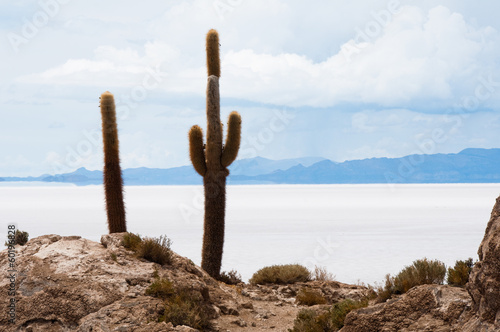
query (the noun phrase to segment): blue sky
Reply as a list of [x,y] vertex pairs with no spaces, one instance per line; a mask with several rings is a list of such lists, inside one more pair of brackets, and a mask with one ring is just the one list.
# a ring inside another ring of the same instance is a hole
[[376,157],[397,157],[413,153],[454,153],[468,147],[499,148],[500,116],[497,110],[500,105],[500,24],[496,16],[500,9],[500,3],[491,0],[473,4],[466,1],[356,0],[352,1],[234,0],[148,1],[147,6],[136,1],[114,1],[43,0],[39,2],[22,0],[11,3],[0,2],[0,176],[18,176],[68,172],[80,167],[102,169],[99,97],[106,89],[114,93],[117,103],[122,167],[153,167],[164,168],[189,164],[187,132],[194,123],[205,127],[204,95],[206,80],[204,38],[210,28],[218,29],[220,35],[222,64],[221,97],[223,120],[233,110],[239,110],[243,119],[242,149],[239,158],[259,156],[275,159],[320,156],[338,161]]

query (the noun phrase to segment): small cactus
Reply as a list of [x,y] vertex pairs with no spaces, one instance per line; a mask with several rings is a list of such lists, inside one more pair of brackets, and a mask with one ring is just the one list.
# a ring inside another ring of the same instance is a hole
[[115,104],[113,95],[109,92],[106,92],[101,95],[100,101],[100,105],[102,120],[102,128],[104,148],[104,173],[103,171],[107,216],[109,233],[126,232],[126,228],[125,209],[123,197],[123,183],[120,165],[118,131],[117,129]]
[[208,73],[206,109],[207,115],[207,133],[206,146],[203,142],[203,131],[198,125],[193,126],[189,132],[190,156],[194,169],[203,177],[205,200],[205,209],[204,232],[202,252],[202,268],[210,275],[215,278],[219,278],[222,259],[225,223],[226,183],[226,178],[229,174],[227,167],[236,159],[240,145],[241,131],[241,117],[238,113],[233,111],[229,116],[228,131],[225,144],[223,146],[223,133],[220,115],[219,79],[220,75],[219,39],[217,31],[212,29],[208,33],[206,38],[207,64]]

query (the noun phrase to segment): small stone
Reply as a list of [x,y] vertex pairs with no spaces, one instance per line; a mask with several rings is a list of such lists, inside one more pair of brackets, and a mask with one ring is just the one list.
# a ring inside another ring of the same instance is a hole
[[224,305],[220,305],[219,307],[222,313],[222,314],[227,315],[239,316],[239,311],[234,308]]
[[241,306],[242,308],[249,309],[253,309],[253,305],[252,302],[244,302],[246,303],[242,303]]
[[247,327],[247,322],[241,319],[237,319],[239,320],[232,321],[231,323],[241,327]]

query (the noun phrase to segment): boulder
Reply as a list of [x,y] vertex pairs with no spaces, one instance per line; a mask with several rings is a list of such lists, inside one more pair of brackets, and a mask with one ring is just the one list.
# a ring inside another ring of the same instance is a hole
[[477,313],[479,320],[496,326],[500,331],[500,197],[498,197],[494,206],[482,241],[478,250],[479,262],[475,264],[469,278],[469,282],[467,288],[472,298],[474,309]]

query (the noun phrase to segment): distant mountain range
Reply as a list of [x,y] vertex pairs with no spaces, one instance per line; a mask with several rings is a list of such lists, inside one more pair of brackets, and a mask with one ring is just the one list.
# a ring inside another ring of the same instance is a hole
[[[230,167],[229,184],[337,184],[374,183],[500,183],[500,149],[478,149],[470,148],[455,154],[411,155],[400,158],[376,158],[348,161],[337,163],[323,158],[315,157],[279,160],[272,160],[259,157],[235,161]],[[192,166],[184,166],[166,169],[144,168],[123,169],[123,176],[125,185],[173,185],[202,184],[202,179],[194,170]],[[0,181],[35,181],[73,183],[79,185],[102,184],[102,171],[89,171],[83,167],[71,173],[52,175],[44,175],[37,177],[3,177]]]

